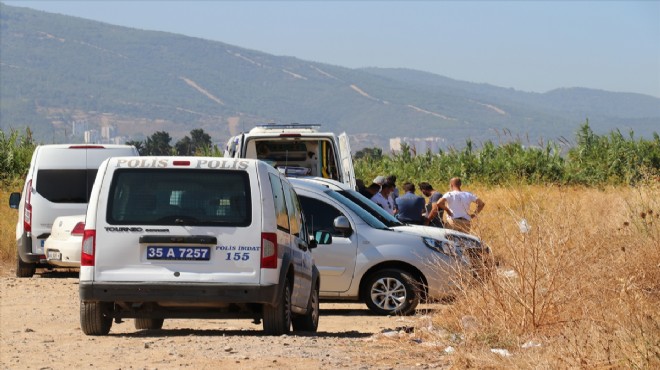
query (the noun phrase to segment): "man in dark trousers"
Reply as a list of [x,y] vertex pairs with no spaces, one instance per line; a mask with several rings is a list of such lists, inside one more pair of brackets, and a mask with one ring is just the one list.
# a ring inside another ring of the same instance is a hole
[[425,212],[425,203],[424,198],[415,194],[415,185],[407,181],[402,187],[404,194],[395,199],[398,209],[396,216],[399,221],[410,224],[424,225],[425,220],[422,214]]

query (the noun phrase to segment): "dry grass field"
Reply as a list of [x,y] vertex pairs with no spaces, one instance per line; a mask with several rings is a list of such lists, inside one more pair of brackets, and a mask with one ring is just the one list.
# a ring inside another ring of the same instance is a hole
[[[493,249],[496,271],[482,283],[466,280],[453,303],[432,318],[432,330],[420,327],[414,330],[414,335],[424,342],[452,343],[450,347],[428,348],[443,356],[450,354],[451,361],[456,368],[660,368],[660,182],[652,180],[636,187],[587,188],[550,186],[491,187],[465,187],[486,201],[486,208],[476,222],[475,232]],[[15,262],[14,235],[16,211],[8,208],[8,190],[0,190],[0,256],[5,270]],[[519,225],[524,218],[527,231]]]
[[[618,187],[598,189],[554,186],[509,188],[473,189],[487,204],[475,232],[492,247],[498,271],[483,284],[466,283],[448,313],[434,318],[436,326],[444,328],[455,337],[455,365],[459,367],[576,368],[660,368],[660,184],[657,180],[638,187]],[[528,226],[521,228],[520,223],[524,218]],[[502,349],[499,354],[493,353],[492,349]]]

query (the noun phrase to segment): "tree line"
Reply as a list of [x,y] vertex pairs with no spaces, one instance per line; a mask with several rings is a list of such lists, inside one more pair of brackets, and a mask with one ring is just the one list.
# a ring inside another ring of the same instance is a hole
[[[421,154],[404,145],[401,152],[386,154],[379,148],[366,148],[355,153],[354,158],[356,177],[364,179],[370,179],[383,174],[394,174],[402,180],[415,181],[427,181],[433,184],[444,184],[450,177],[459,176],[467,181],[491,185],[514,183],[583,185],[590,186],[635,184],[649,178],[660,180],[660,138],[656,132],[651,140],[636,139],[631,131],[626,137],[618,129],[602,136],[595,134],[587,121],[579,129],[576,134],[575,143],[566,150],[558,143],[550,141],[541,145],[525,146],[519,139],[498,145],[488,140],[478,148],[468,139],[462,149],[453,148],[435,153],[428,152]],[[200,129],[195,129],[172,146],[172,137],[166,131],[158,131],[143,141],[130,141],[126,144],[135,145],[141,155],[167,155],[222,156],[222,151],[212,143],[211,136]],[[13,130],[9,134],[0,130],[0,182],[7,183],[24,177],[28,170],[32,153],[36,145],[29,128],[23,133]]]
[[414,153],[414,149],[403,144],[400,152],[385,156],[379,148],[367,148],[354,154],[357,178],[370,179],[383,174],[394,174],[401,179],[445,183],[452,177],[458,176],[468,181],[489,185],[497,185],[510,183],[584,185],[589,186],[635,184],[642,180],[650,178],[660,181],[660,137],[654,132],[652,140],[635,139],[632,130],[626,137],[617,129],[606,135],[596,135],[586,120],[576,133],[575,143],[566,150],[558,143],[550,141],[539,145],[525,147],[519,139],[499,145],[487,140],[478,150],[472,141],[468,140],[462,149],[451,148],[437,153]]
[[164,131],[158,131],[148,137],[143,141],[127,141],[126,145],[132,145],[136,147],[140,155],[144,156],[167,155],[190,156],[198,156],[202,155],[209,156],[219,156],[220,152],[218,148],[212,144],[211,136],[202,129],[194,129],[190,131],[190,136],[186,135],[172,146],[171,143],[172,139],[169,133]]

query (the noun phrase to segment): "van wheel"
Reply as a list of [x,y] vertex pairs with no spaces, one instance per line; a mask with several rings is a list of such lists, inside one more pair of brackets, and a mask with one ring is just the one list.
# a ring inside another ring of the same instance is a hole
[[111,303],[105,302],[86,302],[80,301],[80,320],[81,328],[84,334],[97,336],[98,335],[107,335],[109,332],[112,325],[112,317],[108,314],[111,310]]
[[308,304],[307,311],[305,315],[297,316],[293,317],[292,322],[294,331],[303,331],[316,332],[318,328],[320,307],[319,306],[319,287],[318,282],[310,294]]
[[408,315],[413,314],[420,301],[419,283],[406,272],[398,269],[385,269],[376,272],[367,278],[362,290],[364,300],[369,309],[373,312],[380,315]]
[[161,330],[165,319],[162,318],[136,318],[134,322],[136,329],[141,330]]
[[27,278],[31,277],[35,274],[36,270],[36,264],[32,263],[27,263],[22,261],[19,255],[17,255],[16,276],[16,277],[23,278]]
[[290,333],[291,323],[292,325],[291,300],[291,290],[288,277],[283,283],[282,294],[279,304],[275,306],[267,305],[267,304],[263,306],[263,329],[267,335],[275,335],[277,336]]

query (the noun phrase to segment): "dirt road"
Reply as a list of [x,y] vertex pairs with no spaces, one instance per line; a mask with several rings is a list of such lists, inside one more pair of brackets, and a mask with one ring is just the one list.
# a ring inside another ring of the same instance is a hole
[[[47,273],[27,279],[14,278],[10,267],[3,266],[0,282],[0,369],[60,369],[83,368],[116,369],[216,369],[220,368],[245,369],[277,368],[284,369],[332,369],[336,368],[367,369],[443,368],[449,365],[449,358],[443,353],[446,343],[431,344],[418,339],[411,330],[429,317],[383,317],[371,315],[364,305],[322,303],[319,330],[315,335],[264,336],[261,325],[252,324],[250,320],[166,320],[162,331],[137,331],[132,320],[113,325],[109,336],[100,337],[85,336],[79,327],[78,279],[75,273]],[[443,310],[443,305],[422,306],[426,311]]]

